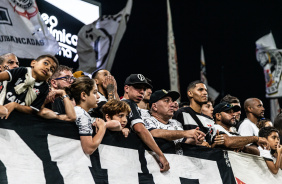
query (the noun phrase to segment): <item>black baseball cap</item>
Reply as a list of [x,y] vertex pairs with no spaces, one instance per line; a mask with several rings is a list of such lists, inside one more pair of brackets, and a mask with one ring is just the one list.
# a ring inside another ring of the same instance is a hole
[[235,106],[226,102],[222,102],[218,104],[214,107],[214,109],[213,114],[215,115],[216,113],[225,112],[231,109],[233,109],[235,113],[236,112],[241,110],[240,106],[236,105]]
[[148,88],[153,88],[151,84],[149,83],[148,82],[146,78],[147,77],[145,77],[141,74],[132,74],[126,78],[124,85],[128,85],[131,86],[129,85],[139,84],[143,84]]
[[149,103],[150,108],[153,102],[154,103],[167,96],[171,97],[173,101],[177,100],[180,96],[180,94],[178,92],[174,91],[169,91],[162,89],[163,90],[158,90],[153,93],[150,98]]

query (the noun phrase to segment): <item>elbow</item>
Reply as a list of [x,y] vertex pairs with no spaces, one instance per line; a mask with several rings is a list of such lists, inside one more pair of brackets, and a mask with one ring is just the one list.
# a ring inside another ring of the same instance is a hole
[[148,131],[142,123],[138,123],[133,126],[134,130],[138,135],[143,134],[147,132],[148,132]]
[[90,155],[94,153],[94,151],[98,148],[96,147],[83,147],[83,149],[84,153]]
[[69,121],[73,121],[72,122],[76,121],[76,114],[73,114],[73,115],[69,117]]

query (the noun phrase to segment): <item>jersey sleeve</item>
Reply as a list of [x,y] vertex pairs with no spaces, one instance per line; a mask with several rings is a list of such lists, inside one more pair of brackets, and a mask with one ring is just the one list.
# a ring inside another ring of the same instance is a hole
[[89,126],[93,124],[91,122],[92,120],[92,119],[88,117],[87,116],[84,111],[83,111],[79,109],[75,108],[76,116],[77,117],[75,122],[78,127],[79,131],[79,135],[82,136],[92,136],[93,131],[92,126]]
[[154,129],[157,129],[157,127],[155,123],[149,118],[144,118],[144,124],[147,130],[148,129],[150,131]]
[[131,113],[130,111],[128,118],[129,117],[130,126],[132,129],[134,125],[138,123],[143,123],[144,125],[144,122],[141,117],[140,112],[139,114],[138,109],[136,103],[131,101],[132,100],[123,100],[128,103],[131,109]]
[[13,82],[15,83],[18,78],[22,78],[27,72],[27,68],[23,67],[21,67],[13,69],[9,70],[5,70],[8,72],[10,79],[8,82]]

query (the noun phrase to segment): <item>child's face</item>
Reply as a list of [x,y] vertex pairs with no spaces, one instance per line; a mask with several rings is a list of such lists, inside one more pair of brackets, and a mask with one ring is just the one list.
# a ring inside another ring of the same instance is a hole
[[112,117],[112,120],[116,120],[120,122],[122,127],[124,128],[126,126],[127,122],[127,117],[128,113],[126,112],[121,112],[117,114]]
[[93,87],[93,88],[90,92],[89,96],[87,95],[86,94],[86,98],[85,100],[87,104],[88,107],[91,108],[96,108],[98,105],[98,100],[100,97],[98,94],[97,86],[96,83]]
[[279,136],[277,132],[272,132],[267,138],[268,141],[270,145],[270,148],[273,150],[277,150],[277,148],[279,144],[280,140]]
[[32,71],[33,76],[36,80],[37,81],[45,81],[50,78],[53,74],[55,70],[57,67],[57,65],[54,60],[48,57],[47,57],[38,61],[34,60],[31,63],[32,68],[33,66],[33,73]]

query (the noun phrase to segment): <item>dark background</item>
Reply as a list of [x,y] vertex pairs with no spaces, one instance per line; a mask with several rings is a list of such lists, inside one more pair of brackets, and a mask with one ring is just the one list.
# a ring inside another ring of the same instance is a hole
[[[262,68],[256,60],[255,53],[256,48],[255,43],[256,40],[272,31],[277,47],[282,49],[282,13],[281,9],[282,5],[281,1],[270,0],[266,1],[260,0],[257,1],[219,0],[210,1],[206,0],[190,1],[184,0],[170,0],[174,33],[177,52],[180,84],[181,92],[181,101],[187,101],[186,90],[188,84],[193,81],[200,79],[200,50],[202,44],[205,56],[208,84],[221,93],[216,102],[217,103],[225,94],[230,94],[239,98],[242,106],[245,99],[252,97],[256,97],[262,100],[266,109],[265,117],[270,117],[269,100],[265,98],[265,86],[263,72]],[[141,73],[153,81],[154,90],[163,89],[169,89],[168,59],[167,42],[167,13],[166,0],[157,0],[153,1],[145,0],[134,0],[130,18],[127,25],[127,29],[120,44],[111,72],[116,78],[118,85],[118,91],[121,96],[123,95],[123,84],[127,76],[133,73]],[[127,0],[95,0],[101,3],[101,7],[102,15],[117,14],[126,4]],[[72,66],[77,70],[77,64],[66,63],[63,58],[58,57],[61,63]],[[39,12],[47,6],[41,7],[41,1],[38,0]],[[79,30],[81,25],[69,25],[73,28]]]

